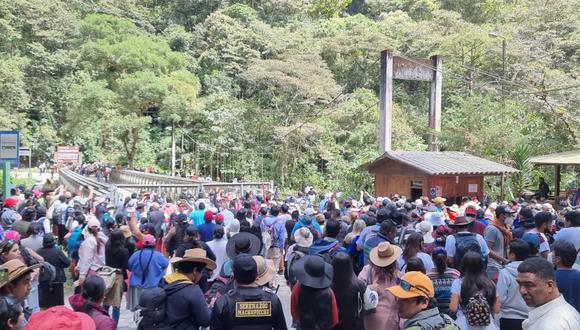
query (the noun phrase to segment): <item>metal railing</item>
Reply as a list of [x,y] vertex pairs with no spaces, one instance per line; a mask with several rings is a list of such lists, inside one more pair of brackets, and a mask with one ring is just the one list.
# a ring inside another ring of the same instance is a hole
[[71,191],[76,191],[79,186],[92,187],[96,196],[108,196],[113,200],[117,201],[133,193],[151,192],[161,196],[168,196],[174,199],[179,199],[183,193],[195,195],[201,192],[209,193],[213,191],[222,190],[226,193],[231,192],[236,192],[242,194],[248,191],[258,192],[263,189],[270,190],[274,190],[274,185],[272,181],[268,182],[243,182],[235,183],[200,181],[195,181],[185,178],[161,175],[128,170],[115,170],[111,172],[108,183],[104,183],[88,178],[68,169],[61,169],[59,173],[61,182],[67,186]]

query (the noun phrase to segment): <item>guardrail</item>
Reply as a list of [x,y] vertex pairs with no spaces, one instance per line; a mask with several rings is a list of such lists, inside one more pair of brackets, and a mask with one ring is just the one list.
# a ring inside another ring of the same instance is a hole
[[[99,196],[111,196],[114,189],[115,188],[110,185],[98,182],[89,178],[83,176],[75,172],[68,169],[61,169],[59,172],[59,180],[62,184],[66,186],[69,191],[76,192],[80,186],[87,187],[85,188],[92,187],[94,195]],[[84,194],[88,194],[88,189],[83,189]]]
[[127,170],[115,170],[110,173],[109,183],[104,183],[88,178],[68,169],[60,169],[59,174],[61,183],[65,184],[71,191],[76,191],[79,186],[92,187],[95,195],[100,196],[109,196],[112,200],[117,201],[122,199],[132,193],[151,192],[163,196],[168,196],[174,199],[179,199],[183,193],[194,195],[203,192],[207,193],[221,189],[225,192],[235,192],[242,194],[248,191],[259,191],[263,189],[274,190],[274,186],[273,182],[242,182],[238,183],[195,181],[189,179]]

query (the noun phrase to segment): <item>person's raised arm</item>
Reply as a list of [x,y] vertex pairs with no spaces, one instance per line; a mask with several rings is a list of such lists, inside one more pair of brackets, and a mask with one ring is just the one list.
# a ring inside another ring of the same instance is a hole
[[138,240],[142,240],[144,235],[141,232],[138,228],[137,223],[136,216],[134,212],[130,212],[132,213],[128,213],[127,219],[127,223],[129,227],[131,232],[137,239]]

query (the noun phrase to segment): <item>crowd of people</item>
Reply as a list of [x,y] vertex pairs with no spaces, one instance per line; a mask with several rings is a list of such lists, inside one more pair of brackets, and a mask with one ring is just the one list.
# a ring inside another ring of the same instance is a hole
[[[403,196],[375,197],[363,192],[360,198],[339,198],[336,193],[317,197],[312,188],[284,200],[271,193],[226,193],[221,191],[184,197],[177,200],[148,193],[134,194],[116,202],[79,188],[74,194],[62,187],[51,191],[38,182],[33,188],[17,187],[4,199],[0,222],[0,329],[116,329],[123,308],[135,314],[139,329],[287,329],[289,324],[299,330],[354,329],[538,329],[580,329],[580,263],[577,258],[580,247],[580,211],[554,209],[552,205],[533,200],[490,203],[464,197],[459,205],[447,205],[444,197],[409,200]],[[279,281],[285,281],[291,290],[289,306],[279,299]]]

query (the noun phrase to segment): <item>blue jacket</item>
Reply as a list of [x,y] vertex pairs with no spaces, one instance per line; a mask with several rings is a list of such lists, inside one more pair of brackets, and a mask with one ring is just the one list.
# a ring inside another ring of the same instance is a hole
[[262,220],[261,225],[261,230],[266,231],[273,226],[277,236],[275,241],[272,242],[272,246],[275,246],[283,250],[285,244],[286,232],[285,226],[283,222],[279,218],[275,217],[267,217]]
[[216,226],[216,224],[212,222],[208,222],[210,223],[204,223],[198,226],[198,230],[201,240],[205,242],[209,242],[209,241],[213,240],[213,231]]
[[[163,255],[152,248],[147,247],[133,253],[129,260],[129,269],[131,272],[130,285],[140,288],[152,288],[158,286],[163,276],[168,265],[168,260]],[[151,258],[146,276],[142,276],[150,259]]]
[[318,223],[318,222],[310,220],[308,220],[304,217],[300,217],[299,220],[294,226],[292,230],[291,236],[294,236],[296,230],[297,230],[303,227],[307,227],[311,225],[321,234],[322,234],[322,229]]

